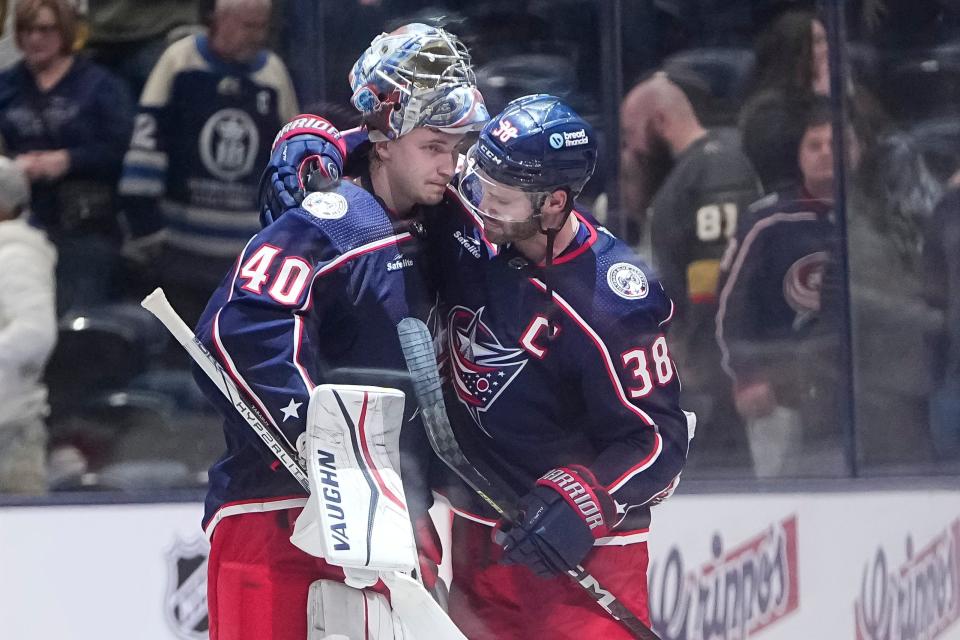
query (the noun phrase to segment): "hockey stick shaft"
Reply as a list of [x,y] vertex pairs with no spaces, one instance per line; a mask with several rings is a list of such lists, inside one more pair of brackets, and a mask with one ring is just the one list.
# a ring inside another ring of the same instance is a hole
[[[161,288],[157,288],[141,301],[140,305],[155,316],[180,344],[243,418],[253,429],[263,442],[297,481],[309,492],[310,486],[306,472],[285,445],[275,438],[271,428],[261,412],[247,400],[233,380],[177,313]],[[405,607],[407,620],[417,611],[429,610],[435,603],[423,588],[423,581],[418,570],[412,573],[427,600]],[[442,629],[444,633],[434,632],[435,637],[460,638],[464,636],[443,624],[431,629]],[[406,600],[419,598],[417,592],[405,589]],[[400,580],[403,576],[397,575],[392,583]],[[437,612],[431,610],[431,614],[436,618]],[[449,621],[444,612],[442,617]],[[434,619],[433,625],[440,624]]]
[[[516,523],[515,508],[516,500],[505,497],[513,495],[513,490],[487,470],[481,472],[464,455],[457,442],[445,408],[441,381],[434,351],[432,336],[424,323],[416,318],[405,318],[398,324],[398,334],[415,393],[421,408],[422,418],[430,443],[438,457],[499,514],[512,523]],[[619,600],[580,565],[566,574],[588,593],[590,597],[610,615],[640,640],[660,640],[658,636]]]
[[219,362],[206,348],[172,307],[161,288],[157,288],[142,300],[141,305],[155,316],[167,329],[175,339],[234,407],[276,457],[301,485],[309,491],[309,485],[306,473],[287,446],[275,437],[271,426],[260,410],[250,402],[223,368]]

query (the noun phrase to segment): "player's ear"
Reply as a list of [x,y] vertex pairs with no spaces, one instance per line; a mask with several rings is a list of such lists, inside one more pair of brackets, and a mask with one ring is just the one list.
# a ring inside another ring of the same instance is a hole
[[374,142],[372,151],[375,158],[383,162],[387,162],[390,158],[391,148],[390,141]]
[[564,189],[556,189],[548,195],[541,209],[545,227],[550,228],[562,225],[563,221],[568,209],[568,203],[570,196],[569,192]]

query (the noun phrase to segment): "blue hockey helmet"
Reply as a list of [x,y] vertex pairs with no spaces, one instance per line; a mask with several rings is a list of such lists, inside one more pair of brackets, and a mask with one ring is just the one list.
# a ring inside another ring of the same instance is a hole
[[476,169],[495,182],[527,192],[549,192],[558,188],[569,188],[574,196],[578,195],[594,172],[597,158],[597,145],[593,127],[557,96],[538,94],[519,98],[509,103],[502,112],[483,127],[476,144],[467,155],[469,170]]
[[417,127],[430,127],[450,133],[465,133],[479,130],[490,117],[477,87],[469,53],[460,40],[445,30],[419,23],[412,23],[376,37],[354,65],[348,77],[353,93],[351,102],[361,112],[373,142],[396,139]]

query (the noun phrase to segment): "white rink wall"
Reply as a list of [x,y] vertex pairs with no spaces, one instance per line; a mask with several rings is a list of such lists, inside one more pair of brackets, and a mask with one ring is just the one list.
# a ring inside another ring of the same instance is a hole
[[[657,629],[665,640],[803,639],[898,640],[960,639],[960,491],[930,490],[791,494],[741,494],[679,495],[655,509],[650,548],[651,607]],[[188,503],[151,505],[0,507],[0,638],[91,640],[205,639],[204,562],[207,546],[199,527],[202,505]]]

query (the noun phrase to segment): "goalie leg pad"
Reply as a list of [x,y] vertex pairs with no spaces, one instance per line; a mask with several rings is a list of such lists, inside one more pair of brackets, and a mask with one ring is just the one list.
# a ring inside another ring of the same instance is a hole
[[308,597],[308,640],[405,640],[402,626],[391,608],[387,596],[371,591],[354,589],[336,581],[320,580],[311,584]]
[[312,392],[307,415],[307,428],[302,455],[305,459],[311,494],[307,505],[297,522],[291,541],[305,551],[340,566],[366,569],[412,571],[416,566],[416,549],[400,475],[399,454],[399,438],[403,420],[404,393],[395,389],[349,385],[321,385]]

